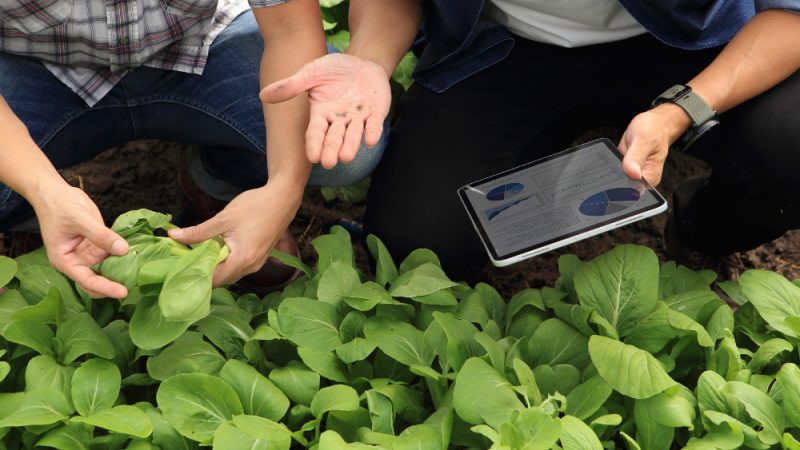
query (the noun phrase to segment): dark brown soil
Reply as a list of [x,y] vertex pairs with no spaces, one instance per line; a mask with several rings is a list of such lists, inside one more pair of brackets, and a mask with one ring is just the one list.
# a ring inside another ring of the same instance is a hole
[[[76,186],[82,186],[98,204],[105,217],[110,221],[119,214],[132,209],[144,207],[174,214],[180,213],[186,205],[176,182],[176,171],[181,152],[185,147],[177,144],[149,141],[138,141],[104,152],[93,160],[64,171],[65,178]],[[662,243],[662,232],[667,215],[663,214],[654,218],[639,222],[504,269],[486,267],[487,276],[502,293],[509,295],[525,287],[539,287],[552,284],[558,276],[557,261],[561,254],[573,253],[583,259],[590,259],[618,244],[635,243],[653,248],[664,261],[665,255]],[[751,251],[739,254],[726,264],[709,268],[718,272],[721,279],[736,279],[741,272],[749,268],[763,268],[776,271],[791,279],[800,278],[800,231],[794,230],[777,240]],[[312,262],[316,257],[310,243],[313,238],[326,231],[325,227],[341,219],[357,219],[363,215],[364,206],[338,202],[326,203],[317,188],[310,188],[306,193],[304,202],[291,228],[298,241],[304,261]],[[669,197],[676,185],[688,177],[704,174],[708,171],[700,162],[682,154],[673,154],[668,161],[660,191]],[[357,253],[358,263],[366,269],[366,253],[358,245]]]

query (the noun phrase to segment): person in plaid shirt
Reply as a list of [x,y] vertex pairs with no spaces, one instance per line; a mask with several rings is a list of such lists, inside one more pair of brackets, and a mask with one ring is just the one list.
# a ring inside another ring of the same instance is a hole
[[[340,64],[335,56],[320,68],[311,62],[327,53],[318,0],[235,0],[1,0],[0,5],[0,147],[0,231],[12,229],[35,211],[51,263],[94,296],[127,297],[126,287],[96,275],[90,267],[111,254],[120,255],[129,251],[126,241],[106,227],[96,206],[84,192],[67,184],[57,172],[127,140],[149,138],[195,143],[202,148],[185,166],[188,185],[202,189],[209,212],[217,202],[222,210],[199,225],[170,231],[171,237],[189,244],[222,234],[232,253],[215,271],[214,285],[229,284],[264,267],[270,250],[277,244],[280,250],[291,250],[293,241],[286,231],[301,202],[305,185],[347,185],[367,175],[378,162],[385,142],[384,123],[390,92],[352,93],[351,77],[365,79],[388,78],[396,63],[394,52],[372,50],[368,36],[380,33],[397,42],[400,55],[410,46],[415,30],[396,36],[371,17],[391,8],[364,8],[362,4],[402,0],[353,0],[351,6],[352,41],[347,53],[360,57],[358,65]],[[263,105],[258,96],[260,88],[304,69],[313,73],[315,68],[332,74],[325,87],[310,97],[303,95],[281,103]],[[329,128],[319,135],[306,135],[310,104],[317,112],[326,111]],[[353,114],[336,109],[343,96],[359,105]],[[403,0],[413,12],[411,20],[421,14],[416,0]],[[336,73],[339,66],[348,68],[348,74]]]

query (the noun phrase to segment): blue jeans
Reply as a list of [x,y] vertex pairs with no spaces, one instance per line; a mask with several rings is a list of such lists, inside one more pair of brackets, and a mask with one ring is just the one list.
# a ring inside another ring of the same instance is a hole
[[[226,186],[239,191],[263,185],[266,181],[266,136],[262,106],[258,97],[260,60],[263,49],[263,42],[252,12],[248,11],[237,18],[213,43],[203,76],[143,67],[129,72],[115,88],[94,107],[88,107],[83,100],[57,79],[39,62],[33,59],[0,53],[0,93],[28,129],[34,140],[57,168],[65,168],[89,159],[108,148],[136,139],[160,139],[202,146],[199,163],[190,164],[190,171],[203,190],[218,191]],[[379,144],[370,150],[363,145],[353,162],[327,170],[317,164],[313,167],[309,186],[345,186],[368,176],[380,160],[387,137],[386,131]],[[31,207],[17,194],[0,183],[0,230],[7,230],[31,215]]]

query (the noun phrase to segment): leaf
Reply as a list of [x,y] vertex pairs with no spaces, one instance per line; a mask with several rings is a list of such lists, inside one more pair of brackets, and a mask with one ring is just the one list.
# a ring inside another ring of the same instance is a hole
[[556,366],[542,365],[536,366],[533,370],[539,389],[543,395],[556,395],[557,393],[563,395],[569,393],[580,384],[581,375],[576,367],[569,365],[561,364]]
[[347,305],[359,311],[370,311],[380,304],[399,305],[403,304],[393,299],[391,295],[382,287],[378,284],[370,281],[356,287],[351,291],[344,295],[343,300]]
[[340,261],[334,261],[321,276],[317,290],[317,298],[321,301],[333,304],[340,302],[342,298],[361,285],[361,281],[359,277],[358,273],[351,263]]
[[509,300],[506,312],[506,320],[508,323],[520,312],[526,307],[529,306],[545,312],[545,306],[542,300],[541,290],[527,288],[518,292]]
[[297,352],[304,364],[314,371],[318,373],[323,377],[335,382],[344,383],[348,383],[347,369],[344,365],[333,352],[321,352],[305,347],[298,347]]
[[365,322],[364,331],[366,338],[377,345],[380,350],[393,359],[408,366],[418,365],[429,366],[434,358],[433,352],[425,342],[424,333],[408,323],[377,317],[372,317]]
[[66,419],[73,411],[64,395],[60,391],[49,388],[40,388],[23,393],[16,406],[12,409],[13,413],[0,420],[0,428],[9,427],[24,427],[36,425],[49,425]]
[[613,389],[598,375],[588,379],[574,389],[567,395],[566,409],[565,413],[571,415],[581,420],[585,420],[595,414],[611,395]]
[[456,412],[465,422],[476,425],[486,423],[495,428],[502,424],[510,421],[514,412],[525,408],[517,397],[510,383],[499,373],[480,358],[470,358],[464,364],[455,381],[453,396],[453,404]]
[[663,392],[647,399],[636,401],[639,407],[647,409],[650,417],[656,422],[661,425],[672,428],[680,428],[685,427],[692,431],[696,415],[696,401],[692,393],[682,386],[676,393]]
[[352,266],[353,264],[353,249],[349,233],[343,228],[337,225],[331,228],[331,233],[326,235],[322,235],[312,240],[312,244],[319,256],[317,264],[317,270],[319,274],[324,273],[331,264],[336,261],[341,261]]
[[519,413],[512,423],[506,423],[499,426],[500,436],[500,443],[505,444],[513,448],[521,448],[533,450],[546,450],[552,448],[557,442],[562,431],[560,420],[543,411],[541,408],[531,408],[523,410]]
[[171,215],[158,213],[147,209],[137,209],[121,214],[112,225],[111,229],[119,234],[123,237],[127,237],[138,232],[152,234],[153,230],[160,228],[168,229],[172,218]]
[[789,422],[796,427],[800,426],[800,396],[800,368],[796,365],[792,363],[788,363],[783,365],[777,374],[777,380],[780,385],[783,394],[782,405]]
[[109,408],[113,406],[119,394],[121,382],[121,375],[117,366],[110,362],[102,359],[95,358],[85,362],[75,371],[71,381],[71,398],[76,411],[83,416],[88,416]]
[[714,347],[714,341],[703,326],[689,317],[677,311],[667,309],[667,319],[670,325],[678,330],[687,331],[695,334],[698,344],[703,347]]
[[14,277],[17,271],[17,262],[10,258],[4,256],[0,256],[0,288],[2,288],[8,284]]
[[112,359],[115,355],[115,350],[113,345],[108,337],[93,318],[87,313],[83,312],[78,314],[73,315],[59,325],[55,336],[63,343],[64,347],[61,359],[67,364],[86,354],[92,354],[107,359]]
[[29,304],[36,304],[47,295],[51,287],[55,287],[58,291],[65,309],[68,311],[77,313],[83,311],[83,307],[80,301],[67,278],[51,267],[49,265],[35,265],[18,268],[16,276],[20,283],[19,289]]
[[764,428],[758,432],[759,439],[764,443],[770,445],[778,444],[781,440],[785,425],[783,413],[778,405],[766,394],[754,387],[744,383],[736,381],[729,381],[722,389],[723,393],[731,395],[743,404],[748,414]]
[[246,313],[246,317],[241,314],[245,310],[241,310],[238,306],[213,306],[210,315],[199,321],[195,324],[195,328],[220,349],[222,350],[229,359],[240,358],[244,356],[243,347],[245,342],[247,342],[254,333],[253,328],[249,325],[250,315]]
[[233,418],[233,423],[224,423],[214,432],[213,449],[218,450],[237,450],[241,449],[260,450],[289,450],[291,443],[291,433],[285,426],[261,417],[246,415],[240,415]]
[[427,263],[429,263],[441,268],[441,263],[437,255],[432,250],[423,248],[419,248],[412,251],[401,263],[399,267],[399,272],[401,275],[418,267]]
[[443,450],[440,434],[434,427],[423,424],[411,426],[407,428],[394,440],[392,450]]
[[588,338],[561,320],[555,318],[544,321],[535,331],[529,342],[530,360],[533,367],[545,364],[553,366],[560,364],[570,364],[581,370],[588,366],[591,361],[587,350]]
[[369,251],[376,262],[376,267],[375,274],[377,284],[383,287],[394,282],[398,275],[398,270],[388,250],[381,240],[375,236],[370,234],[366,239]]
[[668,261],[662,265],[659,277],[659,289],[662,299],[667,297],[685,292],[700,290],[709,290],[711,284],[713,283],[717,276],[715,272],[709,270],[695,271],[671,261]]
[[367,390],[364,394],[367,401],[367,405],[370,417],[371,430],[377,432],[391,435],[395,435],[394,425],[395,419],[395,412],[391,400],[387,397],[373,390]]
[[710,316],[719,306],[728,306],[712,291],[705,289],[678,293],[664,299],[663,302],[671,309],[681,313],[700,323],[705,323],[709,320]]
[[755,373],[760,373],[761,369],[765,367],[774,359],[783,352],[791,352],[794,348],[792,344],[783,339],[776,338],[768,341],[761,345],[752,357],[747,366],[748,369]]
[[436,321],[442,328],[447,338],[446,351],[447,362],[457,371],[460,371],[464,362],[471,357],[484,355],[485,351],[475,339],[475,337],[479,332],[471,323],[456,318],[451,314],[446,314],[434,311],[433,316]]
[[58,291],[55,287],[50,287],[47,295],[40,301],[37,304],[21,308],[13,313],[12,319],[26,319],[45,324],[56,324],[60,314],[60,299]]
[[150,420],[146,414],[140,409],[134,406],[128,405],[119,405],[112,408],[100,411],[88,416],[77,416],[72,418],[71,421],[80,423],[84,423],[108,430],[117,433],[143,438],[150,436],[153,430]]
[[180,435],[166,419],[159,409],[152,407],[145,410],[153,428],[152,437],[152,441],[155,445],[159,445],[162,449],[189,450],[196,449],[198,444]]
[[269,380],[273,382],[293,402],[303,405],[309,405],[313,399],[320,386],[320,379],[319,375],[309,369],[301,363],[296,361],[291,361],[289,365],[273,369],[269,374]]
[[339,325],[342,319],[336,309],[335,305],[305,298],[291,298],[283,300],[278,309],[278,322],[286,337],[298,346],[302,346],[325,352],[334,351],[342,342],[338,330]]
[[675,433],[674,428],[663,425],[656,420],[655,416],[658,412],[653,410],[648,407],[644,400],[636,400],[634,404],[634,415],[636,427],[636,442],[641,446],[642,450],[669,450],[673,441]]
[[744,440],[744,434],[740,427],[730,422],[725,422],[719,425],[714,425],[709,432],[700,438],[690,438],[686,447],[682,450],[700,450],[713,449],[732,450],[741,448]]
[[432,294],[441,290],[457,286],[457,284],[449,279],[439,266],[432,263],[425,263],[404,273],[397,278],[388,291],[394,297],[404,297],[409,298],[420,297]]
[[138,348],[145,350],[152,350],[160,348],[172,342],[184,333],[194,321],[171,321],[166,319],[163,315],[158,305],[156,297],[144,297],[136,307],[130,322],[130,326],[129,330],[132,341]]
[[42,436],[36,443],[36,447],[50,447],[62,450],[89,450],[92,437],[92,429],[88,425],[77,423],[67,423],[69,424],[52,429]]
[[589,352],[593,363],[596,367],[601,377],[615,390],[627,396],[637,399],[645,399],[653,396],[676,384],[663,369],[658,361],[648,352],[612,339],[600,336],[592,336],[589,340]]
[[217,427],[231,420],[234,415],[243,414],[243,407],[234,389],[226,382],[210,375],[198,373],[178,374],[163,381],[159,387],[157,394],[158,405],[167,419],[181,435],[198,442],[204,443],[210,441]]
[[170,345],[164,349],[156,356],[147,359],[147,372],[153,379],[162,381],[181,372],[180,363],[184,361],[193,361],[198,373],[215,374],[225,365],[225,359],[215,348],[202,339],[200,333],[187,332]]
[[34,350],[40,354],[50,356],[55,356],[51,343],[55,336],[49,327],[42,323],[24,319],[17,319],[9,322],[3,330],[3,336],[7,341],[26,346]]
[[800,337],[799,333],[786,324],[785,318],[795,316],[800,316],[800,288],[791,283],[784,277],[778,274],[763,270],[749,270],[741,275],[739,282],[743,292],[767,323],[775,329],[785,335],[793,337]]
[[218,257],[222,249],[220,242],[214,238],[204,242],[182,256],[167,275],[158,298],[158,305],[165,319],[179,321],[197,321],[207,316],[210,312],[210,303],[213,273],[218,263]]
[[561,434],[560,438],[562,446],[564,450],[602,450],[603,446],[597,436],[591,428],[578,418],[570,415],[567,415],[561,418]]
[[575,274],[575,288],[581,304],[594,308],[618,330],[621,335],[625,335],[639,320],[647,316],[654,308],[658,299],[658,258],[652,250],[644,247],[632,245],[622,245],[582,265]]
[[301,271],[309,278],[313,278],[312,270],[305,264],[302,261],[299,257],[289,254],[273,248],[270,253],[270,256],[278,260],[285,265],[291,267],[295,268]]
[[29,306],[28,304],[19,292],[15,290],[7,290],[7,291],[0,293],[0,335],[2,335],[7,324],[12,321],[12,316],[18,311]]
[[337,357],[343,362],[347,364],[351,364],[366,359],[377,348],[377,344],[365,338],[356,337],[352,340],[336,348],[335,352]]
[[244,413],[249,415],[262,417],[274,421],[280,420],[289,408],[289,400],[279,388],[250,365],[236,360],[228,360],[218,375],[231,386],[237,394],[242,404]]
[[353,411],[359,408],[360,403],[358,393],[351,387],[344,385],[334,385],[319,390],[315,395],[310,405],[311,412],[317,419],[321,419],[324,413],[331,411]]
[[51,388],[61,392],[70,402],[71,394],[71,386],[72,378],[76,368],[72,366],[64,366],[59,364],[53,357],[46,355],[40,355],[33,358],[29,361],[25,370],[25,387],[27,391],[30,391],[42,388]]

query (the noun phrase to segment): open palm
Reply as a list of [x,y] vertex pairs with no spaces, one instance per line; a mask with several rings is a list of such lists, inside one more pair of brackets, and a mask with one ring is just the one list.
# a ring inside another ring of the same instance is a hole
[[270,84],[261,93],[261,100],[267,103],[279,103],[290,99],[304,92],[308,92],[310,104],[310,118],[306,136],[307,156],[312,163],[320,163],[327,168],[332,168],[339,161],[347,163],[354,159],[363,139],[369,147],[377,145],[383,130],[383,123],[389,111],[391,100],[391,93],[387,73],[380,65],[346,54],[329,54],[307,64],[293,76]]

